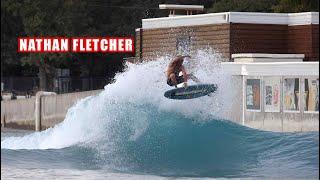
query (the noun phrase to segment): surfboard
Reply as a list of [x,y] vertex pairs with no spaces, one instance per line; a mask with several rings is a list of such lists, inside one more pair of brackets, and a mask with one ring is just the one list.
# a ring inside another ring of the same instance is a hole
[[193,85],[189,86],[186,88],[183,87],[169,90],[164,93],[164,95],[166,98],[173,99],[191,99],[200,97],[208,95],[216,91],[217,89],[217,85],[215,84],[196,84],[198,85]]

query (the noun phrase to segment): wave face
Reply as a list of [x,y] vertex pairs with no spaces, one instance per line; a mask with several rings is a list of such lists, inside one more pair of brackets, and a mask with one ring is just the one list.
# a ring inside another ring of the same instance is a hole
[[224,74],[220,67],[221,57],[211,50],[199,50],[192,61],[187,65],[187,69],[205,83],[214,83],[218,85],[218,91],[213,95],[190,100],[170,100],[163,97],[164,92],[169,89],[166,83],[164,71],[170,59],[165,57],[138,65],[128,64],[125,72],[116,75],[115,82],[106,86],[104,91],[97,95],[83,99],[70,108],[64,121],[52,128],[20,137],[6,137],[2,139],[1,144],[2,163],[22,167],[33,167],[62,168],[88,169],[139,174],[148,174],[166,176],[216,177],[284,177],[317,178],[319,170],[319,133],[277,133],[260,131],[244,127],[225,120],[224,114],[231,113],[231,103],[234,96],[233,91],[237,84],[230,75]]

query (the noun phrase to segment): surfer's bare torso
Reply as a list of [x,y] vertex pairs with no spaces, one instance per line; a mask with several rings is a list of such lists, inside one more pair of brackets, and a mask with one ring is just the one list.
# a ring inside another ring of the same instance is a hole
[[[167,84],[171,86],[176,86],[176,85],[184,82],[186,86],[187,79],[187,74],[183,65],[184,56],[177,56],[171,61],[168,67],[166,72],[167,80]],[[182,76],[179,76],[179,73],[182,72]]]

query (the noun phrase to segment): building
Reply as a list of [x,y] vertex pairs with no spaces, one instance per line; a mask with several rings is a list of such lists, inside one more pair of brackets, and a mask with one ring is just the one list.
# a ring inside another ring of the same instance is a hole
[[[152,60],[159,56],[182,54],[191,54],[198,49],[205,49],[209,47],[213,49],[222,56],[221,63],[224,72],[233,76],[238,86],[235,90],[236,95],[229,112],[224,115],[225,119],[250,127],[263,130],[285,132],[308,131],[319,131],[319,12],[291,13],[265,13],[243,12],[228,12],[207,14],[176,16],[171,11],[169,17],[142,19],[142,28],[136,29],[136,60]],[[168,10],[177,6],[167,6]]]
[[[157,56],[168,55],[174,55],[181,52],[192,53],[193,50],[207,47],[211,47],[220,53],[227,61],[232,60],[231,55],[238,53],[252,53],[305,54],[304,61],[318,61],[319,57],[319,12],[291,13],[264,13],[242,12],[224,12],[222,13],[217,13],[193,15],[177,16],[171,14],[167,17],[143,19],[141,28],[136,29],[136,58],[141,59],[151,59]],[[166,5],[168,9],[176,9],[177,5],[173,7]],[[187,4],[182,7],[186,8]],[[159,6],[164,8],[164,5]]]
[[231,112],[224,115],[225,119],[230,120],[249,127],[268,131],[287,132],[319,131],[319,62],[303,62],[304,54],[234,54],[232,57],[234,62],[223,62],[222,67],[225,72],[232,75],[238,87],[234,91],[235,95],[232,103]]

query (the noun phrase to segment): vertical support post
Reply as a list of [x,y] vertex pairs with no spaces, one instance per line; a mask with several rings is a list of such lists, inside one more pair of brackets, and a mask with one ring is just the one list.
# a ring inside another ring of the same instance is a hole
[[264,121],[265,123],[265,115],[266,117],[265,108],[265,87],[264,76],[259,76],[260,82],[260,113],[264,114],[263,115],[263,128],[265,128],[264,125],[265,127]]
[[245,110],[246,94],[246,90],[245,86],[246,80],[244,75],[242,75],[242,125],[246,124],[245,123]]
[[5,115],[1,115],[1,127],[5,127]]
[[40,93],[38,96],[39,91],[36,95],[35,108],[35,131],[40,131],[41,129],[41,97]]
[[299,79],[299,106],[300,114],[299,112],[300,116],[300,129],[302,133],[303,122],[302,119],[303,121],[303,116],[305,104],[305,90],[304,92],[305,88],[304,89],[305,85],[305,84],[303,76],[300,76]]
[[40,131],[41,129],[41,97],[44,96],[52,95],[56,95],[56,93],[52,92],[39,91],[36,93],[35,108],[35,131]]
[[281,121],[281,130],[283,133],[284,126],[283,128],[284,122],[283,124],[284,119],[283,121],[284,117],[284,106],[283,108],[284,100],[284,89],[283,91],[284,87],[284,78],[282,75],[280,78],[280,105]]

